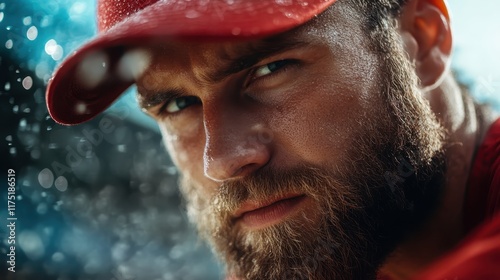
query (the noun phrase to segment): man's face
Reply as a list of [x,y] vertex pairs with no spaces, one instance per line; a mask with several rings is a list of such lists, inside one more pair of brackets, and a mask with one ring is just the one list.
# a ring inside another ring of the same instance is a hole
[[[442,172],[442,136],[440,127],[416,89],[416,82],[410,67],[393,68],[375,49],[357,13],[340,1],[325,14],[305,26],[270,39],[246,42],[196,43],[170,43],[152,48],[152,64],[138,83],[139,101],[159,123],[168,151],[182,174],[182,190],[186,199],[189,215],[197,225],[201,235],[209,242],[227,265],[230,274],[249,279],[354,279],[373,276],[377,267],[402,238],[428,216],[438,199]],[[403,50],[386,57],[404,58]]]

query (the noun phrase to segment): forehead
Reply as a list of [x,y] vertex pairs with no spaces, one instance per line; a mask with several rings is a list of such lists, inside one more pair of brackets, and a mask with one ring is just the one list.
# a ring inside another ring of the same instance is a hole
[[265,55],[298,47],[317,46],[327,46],[331,48],[340,50],[344,47],[349,45],[353,46],[362,42],[358,41],[363,37],[359,13],[355,12],[345,1],[339,1],[325,12],[303,25],[292,30],[267,38],[243,41],[195,42],[163,41],[147,46],[151,56],[150,65],[138,81],[139,89],[141,89],[141,84],[148,84],[152,80],[159,80],[158,73],[162,74],[162,83],[171,76],[179,78],[186,74],[186,70],[201,80],[211,81],[216,75],[206,74],[234,62],[240,62],[242,68],[252,65],[244,65],[245,63],[250,64],[257,63],[259,58]]

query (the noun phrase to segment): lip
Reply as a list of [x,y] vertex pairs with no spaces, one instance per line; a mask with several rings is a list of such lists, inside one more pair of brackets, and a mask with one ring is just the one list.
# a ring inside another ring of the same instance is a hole
[[303,194],[292,194],[290,195],[283,196],[266,201],[257,202],[253,201],[249,201],[243,204],[241,208],[237,210],[233,216],[236,222],[240,222],[247,227],[256,229],[271,225],[280,222],[298,209],[301,204],[308,198]]

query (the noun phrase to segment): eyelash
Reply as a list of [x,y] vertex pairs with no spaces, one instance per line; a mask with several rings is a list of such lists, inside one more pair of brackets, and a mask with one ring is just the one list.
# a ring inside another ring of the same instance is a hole
[[[276,60],[269,63],[257,66],[256,66],[252,69],[250,74],[250,78],[246,84],[245,83],[245,87],[247,87],[251,85],[254,81],[262,81],[273,77],[277,74],[284,72],[285,72],[291,68],[296,66],[299,64],[299,60],[293,59],[283,59],[279,60]],[[264,66],[266,66],[273,63],[277,63],[278,62],[285,62],[287,63],[275,71],[268,74],[264,76],[259,77],[255,77],[255,72],[260,68]]]
[[[291,68],[298,65],[299,61],[295,59],[281,59],[283,60],[278,60],[265,64],[253,67],[250,72],[248,81],[245,83],[245,87],[249,87],[252,83],[262,81],[271,78],[277,74],[285,72]],[[183,110],[177,112],[171,113],[167,112],[166,109],[169,104],[174,101],[178,98],[185,97],[179,94],[179,95],[172,96],[168,99],[163,102],[161,106],[158,110],[156,114],[161,117],[173,118],[179,115]],[[280,62],[286,62],[286,64],[282,66],[278,69],[266,75],[259,77],[255,77],[256,71],[262,67],[269,65],[273,63],[277,63]]]

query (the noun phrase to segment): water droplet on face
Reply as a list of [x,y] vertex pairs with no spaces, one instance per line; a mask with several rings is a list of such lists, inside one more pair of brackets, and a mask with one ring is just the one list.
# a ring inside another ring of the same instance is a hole
[[41,186],[45,188],[50,188],[52,185],[54,181],[54,176],[52,172],[52,171],[47,168],[44,168],[38,175],[38,180]]
[[31,89],[32,85],[33,85],[33,81],[31,77],[29,76],[28,76],[24,78],[22,82],[23,87],[27,90]]
[[5,46],[7,49],[11,49],[13,46],[13,41],[10,39],[6,41]]
[[27,34],[27,38],[32,41],[36,39],[38,35],[38,29],[34,26],[32,26],[28,29]]

